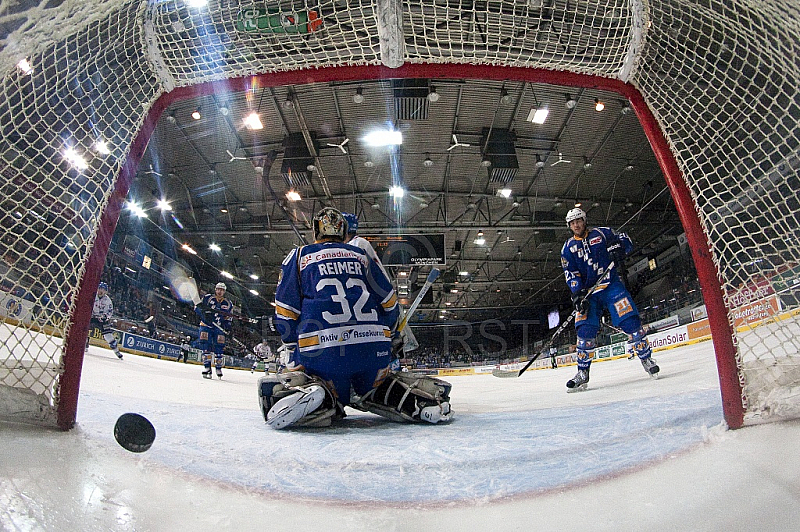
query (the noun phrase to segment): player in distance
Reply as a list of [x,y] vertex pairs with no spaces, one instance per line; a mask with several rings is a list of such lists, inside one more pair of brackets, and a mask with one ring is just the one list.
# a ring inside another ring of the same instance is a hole
[[104,282],[99,283],[94,302],[92,316],[90,322],[92,328],[99,328],[104,339],[119,359],[124,358],[119,348],[117,340],[114,336],[110,324],[111,317],[113,313],[113,303],[108,294],[108,285]]
[[206,294],[195,307],[195,313],[200,317],[199,342],[202,353],[201,357],[204,367],[202,374],[204,378],[212,379],[211,363],[213,358],[217,377],[222,378],[223,355],[226,337],[230,333],[232,326],[232,316],[233,306],[232,302],[224,297],[227,288],[224,283],[218,282],[215,287],[214,294]]
[[577,335],[577,349],[578,373],[567,382],[568,391],[585,389],[589,379],[589,372],[595,349],[595,342],[603,310],[608,309],[613,324],[632,336],[633,349],[648,374],[654,376],[658,374],[659,368],[654,359],[634,301],[618,275],[615,262],[621,263],[634,246],[626,233],[618,233],[607,227],[589,228],[586,222],[586,214],[581,208],[574,208],[567,213],[566,222],[573,235],[562,247],[561,260],[567,284],[572,294],[572,301],[576,311],[575,324]]
[[378,264],[361,248],[345,243],[348,224],[338,210],[326,206],[312,219],[315,243],[292,250],[283,262],[275,298],[276,310],[276,327],[281,334],[283,344],[277,351],[287,370],[279,375],[262,377],[259,382],[259,399],[265,422],[277,430],[289,426],[329,426],[332,419],[344,417],[344,406],[375,413],[396,421],[433,422],[450,420],[449,384],[436,379],[390,371],[392,333],[398,318],[397,298],[389,280]]

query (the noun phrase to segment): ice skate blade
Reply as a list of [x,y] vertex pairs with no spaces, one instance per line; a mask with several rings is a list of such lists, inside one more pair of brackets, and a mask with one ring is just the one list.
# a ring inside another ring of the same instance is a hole
[[567,393],[573,393],[587,390],[588,388],[588,383],[584,383],[576,387],[571,388],[567,388]]

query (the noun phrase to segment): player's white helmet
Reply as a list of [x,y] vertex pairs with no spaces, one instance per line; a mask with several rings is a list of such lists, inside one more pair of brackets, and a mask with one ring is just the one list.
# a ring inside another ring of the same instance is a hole
[[577,219],[582,219],[586,222],[586,213],[580,208],[577,207],[572,209],[567,213],[566,218],[566,222],[568,226],[573,221]]
[[227,288],[225,284],[221,282],[220,282],[215,285],[215,289],[218,289],[227,290]]
[[335,208],[329,207],[323,207],[315,216],[313,220],[313,230],[315,242],[324,239],[332,239],[340,241],[344,241],[346,234],[347,224],[341,212]]

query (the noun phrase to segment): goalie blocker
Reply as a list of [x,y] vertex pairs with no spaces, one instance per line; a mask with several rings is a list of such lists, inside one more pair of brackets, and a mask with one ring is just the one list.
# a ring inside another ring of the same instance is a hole
[[[301,372],[289,372],[262,377],[259,381],[258,390],[260,407],[266,423],[277,430],[290,426],[305,427],[329,427],[334,419],[342,419],[345,415],[343,407],[335,398],[325,383],[320,379]],[[449,401],[450,384],[440,379],[403,372],[393,372],[378,386],[360,398],[354,397],[349,406],[365,412],[371,412],[396,422],[420,422],[437,423],[441,421],[449,421],[452,417]]]

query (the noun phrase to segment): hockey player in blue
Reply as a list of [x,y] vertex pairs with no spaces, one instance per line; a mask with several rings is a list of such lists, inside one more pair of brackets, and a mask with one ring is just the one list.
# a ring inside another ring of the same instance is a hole
[[201,356],[204,367],[202,374],[204,378],[212,379],[211,361],[213,356],[217,377],[222,378],[223,355],[226,337],[230,333],[232,326],[232,316],[233,306],[232,302],[224,297],[227,289],[226,285],[221,282],[216,284],[214,294],[206,294],[195,307],[195,312],[200,318],[199,346],[203,351]]
[[589,228],[586,223],[586,214],[581,208],[573,208],[568,213],[565,221],[574,235],[562,246],[561,259],[567,284],[572,294],[572,300],[576,313],[575,324],[577,335],[577,349],[578,371],[575,377],[567,382],[568,391],[584,390],[589,380],[589,372],[594,353],[596,337],[603,309],[608,309],[613,324],[632,336],[633,348],[648,375],[657,376],[659,368],[654,359],[635,304],[617,272],[615,262],[621,262],[634,246],[626,233],[618,233],[607,227]]
[[259,379],[259,396],[265,421],[275,429],[290,426],[328,426],[333,417],[343,417],[345,406],[374,412],[396,420],[436,422],[449,419],[448,384],[436,379],[416,377],[430,382],[415,393],[407,392],[389,401],[389,389],[384,391],[388,401],[378,405],[374,399],[376,391],[387,387],[396,391],[414,389],[414,383],[407,383],[390,371],[392,337],[399,313],[396,295],[390,281],[376,262],[361,248],[344,243],[347,232],[347,223],[339,210],[326,206],[313,219],[315,243],[292,250],[283,262],[275,297],[276,327],[281,334],[283,343],[278,352],[288,371]]

